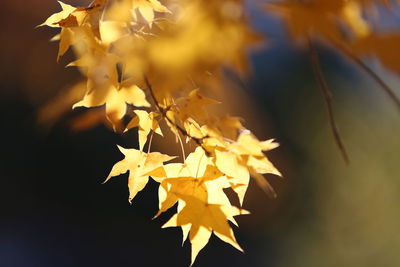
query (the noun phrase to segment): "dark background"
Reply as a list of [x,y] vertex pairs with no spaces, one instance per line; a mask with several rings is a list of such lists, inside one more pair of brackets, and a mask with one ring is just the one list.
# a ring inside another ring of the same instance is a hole
[[[334,93],[337,119],[351,159],[351,166],[345,166],[334,144],[321,94],[314,80],[307,52],[287,39],[285,30],[277,19],[269,18],[252,6],[254,26],[269,35],[268,48],[252,55],[253,76],[243,84],[243,94],[247,95],[250,102],[242,105],[251,107],[252,115],[246,118],[247,124],[262,139],[275,137],[282,146],[268,155],[283,173],[285,178],[268,177],[278,193],[278,199],[270,200],[252,183],[244,206],[253,214],[237,218],[241,228],[235,230],[238,241],[245,250],[244,255],[214,237],[196,259],[195,266],[342,266],[398,266],[400,242],[399,226],[400,212],[398,206],[400,199],[400,138],[399,113],[389,99],[366,75],[329,48],[319,47],[323,69]],[[76,70],[63,68],[71,55],[56,64],[57,44],[46,41],[55,33],[50,29],[33,29],[48,16],[58,10],[57,2],[50,0],[21,1],[2,0],[0,4],[0,125],[0,266],[12,267],[55,266],[189,266],[190,250],[186,242],[182,249],[180,229],[160,229],[171,214],[166,214],[156,220],[151,220],[157,209],[157,185],[153,182],[136,198],[133,205],[128,204],[127,175],[118,177],[105,184],[101,184],[115,162],[123,159],[115,145],[136,146],[132,132],[121,136],[102,126],[76,133],[70,129],[69,122],[82,111],[76,111],[65,114],[52,125],[38,123],[38,109],[80,78]],[[399,93],[399,79],[371,60],[372,67]],[[236,115],[243,115],[239,108]]]

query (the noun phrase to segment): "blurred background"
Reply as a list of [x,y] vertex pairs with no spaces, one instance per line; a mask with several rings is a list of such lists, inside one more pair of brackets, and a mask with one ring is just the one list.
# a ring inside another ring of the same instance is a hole
[[[284,180],[273,176],[268,177],[278,194],[278,198],[271,200],[253,183],[243,206],[253,214],[237,218],[241,228],[234,230],[238,241],[245,250],[243,254],[214,237],[198,257],[194,266],[261,266],[280,267],[347,266],[351,267],[400,266],[400,208],[400,113],[388,97],[365,74],[335,51],[319,46],[322,66],[334,95],[334,107],[338,124],[351,161],[349,166],[345,165],[334,142],[322,96],[314,78],[307,51],[291,43],[279,19],[267,16],[254,4],[249,6],[254,27],[269,36],[266,49],[255,52],[251,57],[253,72],[249,79],[241,83],[240,97],[234,114],[245,118],[246,124],[261,139],[276,138],[281,147],[270,152],[269,156],[284,175]],[[153,182],[129,206],[126,174],[105,184],[101,184],[115,162],[123,159],[115,144],[132,147],[136,145],[134,134],[117,135],[102,124],[86,131],[75,132],[69,126],[71,120],[81,111],[67,112],[50,125],[38,122],[38,111],[52,99],[64,97],[63,92],[78,80],[80,75],[75,69],[63,67],[73,58],[69,53],[60,63],[56,62],[57,44],[47,41],[56,33],[50,28],[33,28],[59,9],[57,2],[52,0],[0,0],[0,123],[1,127],[0,184],[0,266],[24,267],[63,266],[188,266],[190,253],[187,242],[182,249],[180,229],[160,229],[171,214],[167,214],[156,220],[150,220],[157,210],[157,184]],[[400,81],[398,77],[386,71],[377,62],[370,62],[371,66],[399,94]],[[395,17],[386,19],[392,24],[399,22]]]

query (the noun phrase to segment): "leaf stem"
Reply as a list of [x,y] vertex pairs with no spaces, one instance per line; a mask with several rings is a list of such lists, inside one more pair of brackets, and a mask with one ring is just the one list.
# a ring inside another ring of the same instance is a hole
[[149,154],[151,149],[153,139],[154,133],[156,131],[152,130],[151,133],[148,145],[148,149],[147,153]]
[[180,135],[178,134],[177,136],[180,143],[181,149],[183,160],[184,163],[186,159],[186,157],[184,147],[182,139]]

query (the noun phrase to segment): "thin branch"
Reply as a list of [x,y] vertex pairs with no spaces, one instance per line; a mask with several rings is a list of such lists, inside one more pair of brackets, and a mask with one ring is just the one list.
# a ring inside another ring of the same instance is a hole
[[308,39],[308,43],[311,61],[314,74],[321,90],[323,94],[327,109],[331,128],[336,144],[339,149],[344,160],[346,164],[349,164],[349,159],[345,147],[343,143],[338,129],[336,123],[333,111],[332,102],[332,94],[327,83],[321,68],[319,60],[318,53],[309,37]]
[[358,57],[352,53],[349,49],[344,46],[333,40],[330,40],[335,46],[337,48],[351,60],[367,73],[385,92],[391,99],[396,105],[399,110],[400,110],[400,99],[388,85],[384,82],[382,78],[381,78],[367,65]]

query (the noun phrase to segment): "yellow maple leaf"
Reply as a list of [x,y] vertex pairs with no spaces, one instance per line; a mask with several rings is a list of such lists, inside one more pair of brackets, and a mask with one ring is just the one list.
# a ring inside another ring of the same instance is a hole
[[[36,27],[47,26],[57,28],[63,27],[59,24],[61,22],[72,18],[71,15],[77,8],[67,4],[60,1],[58,1],[63,11],[54,14],[49,17],[46,21]],[[74,42],[74,34],[72,30],[68,28],[62,28],[61,33],[55,36],[52,40],[60,40],[59,46],[59,50],[57,58],[57,62],[61,56],[65,54],[68,49]]]
[[279,146],[279,144],[275,143],[273,139],[260,142],[250,131],[246,130],[241,132],[236,142],[231,145],[230,149],[236,153],[240,155],[265,156],[264,155],[262,151],[266,151],[271,150]]
[[[163,179],[159,187],[159,212],[153,217],[155,218],[173,206],[178,202],[178,213],[186,205],[181,196],[192,196],[210,204],[215,204],[222,205],[221,208],[224,209],[231,206],[231,204],[223,189],[231,187],[227,178],[220,173],[214,166],[208,165],[206,172],[203,177],[179,177]],[[237,226],[237,222],[232,216],[228,214],[227,219]]]
[[[155,178],[155,180],[160,182],[159,193],[159,210],[155,217],[157,217],[163,212],[164,212],[170,208],[180,199],[179,195],[191,195],[208,202],[209,203],[230,205],[229,201],[222,189],[230,187],[226,179],[217,179],[224,176],[215,166],[208,165],[203,177],[194,177],[181,175],[171,176],[162,175],[163,179],[159,179],[159,170],[155,170],[147,174]],[[177,173],[181,174],[182,166],[173,163],[171,164],[167,164],[166,166],[175,168]],[[210,196],[209,192],[213,192]]]
[[147,113],[149,112],[142,110],[135,110],[134,112],[137,116],[132,119],[127,126],[125,131],[135,127],[139,127],[139,132],[138,130],[139,138],[139,144],[140,150],[143,150],[144,146],[147,142],[147,138],[151,131],[152,131],[162,136],[163,135],[157,119],[159,115],[158,113],[154,112]]
[[93,107],[105,105],[106,113],[108,119],[112,122],[114,126],[114,130],[116,130],[116,126],[123,117],[125,115],[127,107],[126,104],[130,104],[139,107],[149,107],[150,105],[147,101],[144,92],[140,88],[133,84],[129,81],[125,81],[120,84],[119,88],[115,88],[112,84],[108,87],[104,87],[103,90],[98,89],[90,91],[86,94],[82,100],[77,103],[73,105],[73,108],[82,107]]
[[269,160],[265,156],[262,152],[276,148],[278,144],[270,140],[260,142],[254,135],[247,131],[242,131],[237,141],[226,146],[226,148],[219,148],[215,149],[215,164],[219,170],[228,176],[229,180],[232,185],[232,189],[238,194],[241,206],[243,203],[244,197],[247,190],[250,176],[254,178],[259,186],[269,195],[276,198],[276,194],[265,178],[260,174],[265,174],[269,173],[281,176],[281,174]]
[[212,233],[225,242],[229,243],[238,250],[243,251],[235,239],[234,234],[228,223],[228,217],[236,216],[242,214],[248,214],[248,212],[232,206],[222,208],[222,205],[216,204],[210,204],[197,198],[192,196],[180,195],[178,194],[179,198],[185,202],[185,205],[179,213],[172,216],[168,222],[163,225],[163,228],[168,227],[172,227],[190,225],[190,229],[189,238],[192,246],[191,259],[191,264],[193,264],[199,252],[207,244]]
[[200,121],[202,121],[207,117],[207,113],[205,109],[206,105],[214,104],[218,104],[221,102],[202,96],[199,92],[199,88],[191,91],[187,97],[183,97],[176,100],[177,111],[176,112],[177,116],[183,121],[191,117],[192,117]]
[[232,140],[236,140],[240,131],[244,129],[244,127],[242,124],[242,119],[239,117],[235,117],[227,115],[226,115],[221,118],[219,118],[213,117],[209,122],[209,124],[219,129],[219,130],[223,136]]
[[215,163],[219,170],[228,176],[237,178],[242,180],[246,180],[249,176],[249,172],[247,166],[244,165],[241,160],[240,155],[239,157],[236,153],[229,151],[223,151],[219,149],[215,149],[216,158]]
[[62,20],[63,20],[70,16],[71,13],[76,10],[76,7],[66,4],[60,1],[58,1],[62,9],[62,11],[58,13],[51,15],[46,21],[36,27],[46,26],[59,28],[60,27],[61,27],[58,23]]
[[159,12],[170,13],[170,11],[167,7],[163,5],[157,0],[132,0],[132,4],[133,10],[132,15],[137,22],[137,18],[138,19],[135,13],[137,9],[141,15],[146,21],[150,26],[153,22],[155,17],[154,11]]
[[100,90],[105,90],[104,87],[109,87],[111,83],[115,88],[119,87],[118,79],[117,64],[121,59],[115,54],[106,52],[103,47],[99,46],[97,49],[85,54],[77,60],[67,65],[79,67],[86,76],[88,80],[87,83],[88,90],[90,91],[96,88]]
[[43,23],[37,27],[45,26],[61,28],[61,33],[55,36],[54,40],[60,40],[59,49],[57,60],[67,51],[69,47],[76,44],[80,40],[90,38],[90,33],[95,37],[100,38],[99,25],[101,13],[106,1],[102,0],[98,0],[93,2],[93,5],[89,7],[74,7],[59,1],[62,11],[51,16]]
[[138,192],[142,190],[146,185],[149,179],[149,176],[145,174],[163,165],[164,162],[171,160],[175,158],[167,155],[156,152],[148,153],[139,150],[133,149],[126,149],[122,147],[118,146],[119,150],[124,154],[125,158],[114,165],[110,173],[104,182],[105,183],[111,178],[125,173],[129,171],[128,187],[129,189],[129,202],[131,202]]

